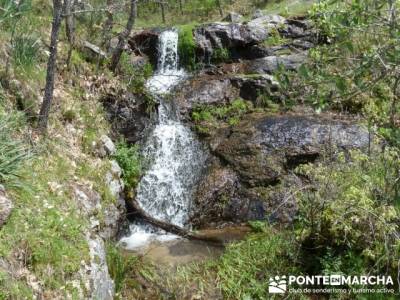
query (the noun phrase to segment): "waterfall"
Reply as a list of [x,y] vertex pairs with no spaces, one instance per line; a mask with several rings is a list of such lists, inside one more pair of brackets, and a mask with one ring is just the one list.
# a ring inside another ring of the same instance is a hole
[[[139,184],[137,190],[137,200],[143,209],[153,217],[182,227],[186,226],[190,210],[191,202],[196,183],[206,159],[206,155],[201,144],[190,130],[180,122],[172,107],[171,100],[167,100],[163,97],[185,77],[185,71],[178,69],[178,33],[174,30],[166,30],[159,37],[159,53],[158,70],[146,85],[148,89],[160,102],[158,110],[158,123],[148,137],[143,149],[144,156],[152,162]],[[128,249],[132,249],[143,246],[154,240],[162,241],[176,238],[176,236],[168,234],[149,225],[136,223],[130,225],[130,236],[121,239],[121,243]]]

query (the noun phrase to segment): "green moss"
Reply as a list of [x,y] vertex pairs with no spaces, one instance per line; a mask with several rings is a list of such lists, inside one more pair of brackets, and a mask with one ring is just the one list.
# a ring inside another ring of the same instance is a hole
[[193,30],[196,24],[189,24],[185,25],[178,26],[179,33],[178,48],[178,52],[180,60],[180,64],[189,70],[194,70],[197,68],[196,61],[196,46],[193,35]]

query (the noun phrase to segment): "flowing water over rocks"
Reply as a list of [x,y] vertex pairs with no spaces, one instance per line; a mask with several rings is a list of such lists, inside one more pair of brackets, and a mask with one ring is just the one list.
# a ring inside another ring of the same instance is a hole
[[[154,218],[183,227],[187,225],[194,190],[206,159],[206,155],[200,143],[192,132],[180,122],[170,100],[163,99],[165,95],[185,77],[185,71],[178,69],[178,57],[177,53],[178,33],[172,29],[161,33],[159,40],[159,53],[158,72],[147,82],[147,87],[160,102],[158,110],[158,123],[148,137],[143,150],[144,156],[152,163],[141,180],[137,190],[137,200],[141,207]],[[168,234],[150,226],[134,222],[130,227],[130,236],[121,239],[121,244],[127,249],[134,249],[145,245],[155,240],[164,241],[177,238],[176,236]]]

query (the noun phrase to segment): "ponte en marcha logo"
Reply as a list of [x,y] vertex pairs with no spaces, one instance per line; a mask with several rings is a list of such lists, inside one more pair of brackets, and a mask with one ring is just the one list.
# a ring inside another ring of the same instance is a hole
[[[383,275],[373,276],[359,275],[361,276],[333,275],[314,275],[310,276],[304,275],[296,276],[292,275],[275,276],[269,278],[269,286],[268,290],[271,294],[298,293],[378,293],[395,293],[394,284],[392,277]],[[355,288],[361,286],[362,288]]]

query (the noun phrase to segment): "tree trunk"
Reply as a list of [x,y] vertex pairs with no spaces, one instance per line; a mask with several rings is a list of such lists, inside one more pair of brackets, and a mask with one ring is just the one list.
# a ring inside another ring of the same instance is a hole
[[66,33],[67,39],[69,43],[69,47],[67,59],[67,64],[68,70],[70,66],[70,62],[72,54],[73,49],[75,45],[75,28],[74,9],[73,0],[64,0],[65,2],[65,15],[66,19],[65,21],[66,29]]
[[222,7],[221,2],[220,0],[216,0],[216,3],[221,17],[225,16],[223,15],[223,11]]
[[118,40],[118,42],[115,50],[111,59],[110,68],[114,73],[117,67],[124,48],[126,41],[130,34],[134,25],[137,7],[137,0],[131,0],[130,11],[129,17],[127,22],[126,29],[120,33]]
[[179,0],[179,7],[181,15],[183,15],[183,0]]
[[111,37],[113,25],[114,24],[113,11],[112,7],[113,5],[113,0],[107,0],[107,7],[106,16],[107,18],[103,26],[103,38],[104,36],[103,42],[103,46],[107,53],[108,51],[109,53],[111,46],[111,41],[112,35]]
[[140,217],[144,221],[149,223],[154,226],[162,229],[170,233],[181,236],[188,239],[195,240],[204,241],[221,245],[225,243],[220,237],[213,235],[202,234],[198,234],[194,232],[189,231],[173,224],[169,223],[156,219],[151,216],[140,207],[136,200],[130,199],[129,203],[135,212],[134,215]]
[[165,4],[164,0],[160,1],[161,12],[162,16],[162,22],[165,23],[166,23],[165,10]]
[[62,19],[63,6],[61,0],[53,0],[53,17],[51,34],[50,47],[50,55],[48,59],[47,69],[45,90],[43,100],[39,114],[38,124],[38,128],[44,133],[47,129],[48,118],[51,105],[53,98],[54,85],[56,68],[58,36]]

